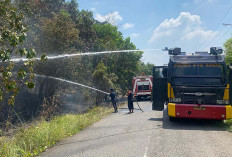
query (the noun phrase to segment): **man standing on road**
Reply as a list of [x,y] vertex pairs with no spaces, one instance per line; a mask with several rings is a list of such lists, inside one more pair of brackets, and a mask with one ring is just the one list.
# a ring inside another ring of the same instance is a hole
[[131,90],[129,88],[127,91],[128,101],[128,105],[129,113],[133,113],[134,108],[133,103],[133,95]]
[[116,95],[113,89],[111,87],[110,92],[111,101],[115,111],[114,110],[115,113],[118,112],[116,101]]

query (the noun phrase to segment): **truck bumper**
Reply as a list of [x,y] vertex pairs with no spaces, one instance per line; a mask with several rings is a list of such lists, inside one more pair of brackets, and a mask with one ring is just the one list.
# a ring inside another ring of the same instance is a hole
[[171,117],[183,118],[187,118],[206,119],[212,119],[219,120],[232,119],[232,106],[230,105],[207,105],[189,104],[180,104],[168,103],[168,115]]

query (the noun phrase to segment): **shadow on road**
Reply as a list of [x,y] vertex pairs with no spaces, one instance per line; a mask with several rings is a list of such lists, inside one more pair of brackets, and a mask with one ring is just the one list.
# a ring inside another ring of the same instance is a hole
[[144,99],[136,100],[136,99],[132,101],[137,102],[151,102],[151,99],[142,98]]
[[177,118],[171,121],[170,122],[169,117],[167,114],[167,109],[165,108],[163,112],[163,117],[161,118],[151,118],[147,120],[154,121],[163,121],[163,126],[162,124],[163,129],[181,130],[197,130],[214,131],[224,131],[226,130],[226,126],[223,122],[223,121],[210,120],[198,119],[179,119]]
[[221,131],[225,130],[225,126],[223,122],[223,121],[210,120],[198,119],[175,119],[172,121],[169,120],[169,116],[167,114],[167,110],[165,107],[165,110],[163,112],[163,128],[166,129],[184,130],[197,130],[214,131]]
[[153,121],[163,121],[163,118],[151,118],[148,120]]

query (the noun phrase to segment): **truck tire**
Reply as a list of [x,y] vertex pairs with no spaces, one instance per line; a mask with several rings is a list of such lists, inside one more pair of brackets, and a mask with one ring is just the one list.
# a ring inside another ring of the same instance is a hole
[[169,115],[169,121],[173,122],[174,120],[175,122],[175,117],[170,117]]

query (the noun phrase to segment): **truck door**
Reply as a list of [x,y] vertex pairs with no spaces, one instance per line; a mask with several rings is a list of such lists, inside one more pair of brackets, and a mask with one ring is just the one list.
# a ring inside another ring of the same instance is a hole
[[230,66],[229,71],[229,75],[228,79],[229,85],[229,104],[232,105],[232,66]]
[[164,104],[167,99],[167,70],[168,72],[167,66],[155,66],[153,69],[153,84],[152,95],[152,99],[153,103],[152,104],[152,110],[156,110],[161,111],[164,109]]

